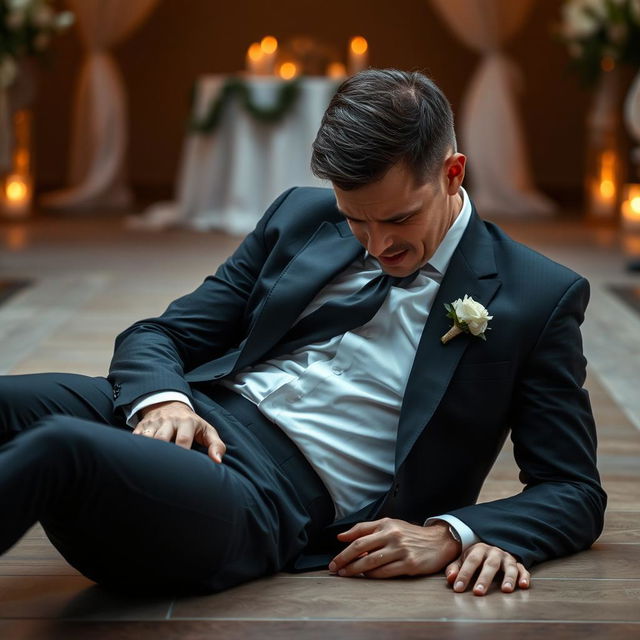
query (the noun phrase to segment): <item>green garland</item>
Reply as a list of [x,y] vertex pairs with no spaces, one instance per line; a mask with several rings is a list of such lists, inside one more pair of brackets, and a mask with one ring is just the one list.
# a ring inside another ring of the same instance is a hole
[[[300,86],[300,82],[298,78],[283,85],[279,90],[275,104],[267,107],[260,106],[253,101],[250,88],[244,80],[237,78],[230,78],[225,83],[217,99],[212,102],[206,114],[202,119],[192,118],[189,123],[189,130],[195,133],[208,134],[213,132],[219,124],[225,108],[234,95],[238,95],[245,110],[258,121],[264,123],[276,123],[287,114],[298,98]],[[195,91],[192,91],[192,104],[195,97]]]

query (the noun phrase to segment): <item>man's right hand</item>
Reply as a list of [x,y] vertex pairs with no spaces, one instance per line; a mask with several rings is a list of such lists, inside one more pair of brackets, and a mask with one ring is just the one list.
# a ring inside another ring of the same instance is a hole
[[140,412],[143,416],[134,429],[133,434],[162,440],[168,442],[174,441],[177,445],[187,449],[191,448],[194,440],[207,448],[208,456],[220,464],[227,448],[220,438],[215,428],[199,416],[186,404],[176,401],[169,402],[159,403],[143,408]]

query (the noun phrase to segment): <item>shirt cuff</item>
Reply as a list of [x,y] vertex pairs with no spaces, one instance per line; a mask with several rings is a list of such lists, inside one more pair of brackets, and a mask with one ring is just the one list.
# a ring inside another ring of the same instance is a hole
[[154,393],[143,396],[125,410],[127,417],[126,424],[133,429],[138,424],[139,420],[137,416],[138,411],[150,405],[162,402],[178,401],[187,405],[194,411],[191,401],[185,394],[175,391],[167,391],[163,392]]
[[429,518],[425,521],[424,526],[429,526],[438,521],[443,521],[448,523],[455,531],[459,536],[463,552],[469,547],[481,541],[481,540],[472,529],[456,517],[451,515],[446,514]]

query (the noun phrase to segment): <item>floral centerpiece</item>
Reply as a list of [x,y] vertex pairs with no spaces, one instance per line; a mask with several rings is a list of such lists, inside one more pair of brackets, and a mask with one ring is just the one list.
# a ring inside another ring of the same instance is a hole
[[617,65],[629,65],[640,68],[640,0],[567,0],[562,7],[562,19],[560,27],[560,37],[567,44],[572,66],[587,85],[595,84],[602,70],[608,70]]
[[25,56],[39,54],[47,49],[53,36],[69,27],[74,21],[74,16],[70,11],[55,11],[50,0],[0,0],[0,89],[7,88],[13,83],[16,78],[18,69],[18,61]]

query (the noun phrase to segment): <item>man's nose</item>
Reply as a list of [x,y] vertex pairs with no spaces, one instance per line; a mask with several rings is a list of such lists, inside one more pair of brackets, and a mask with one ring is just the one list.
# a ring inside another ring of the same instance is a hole
[[380,228],[369,228],[367,235],[367,251],[373,256],[377,257],[383,254],[392,244],[392,238]]

